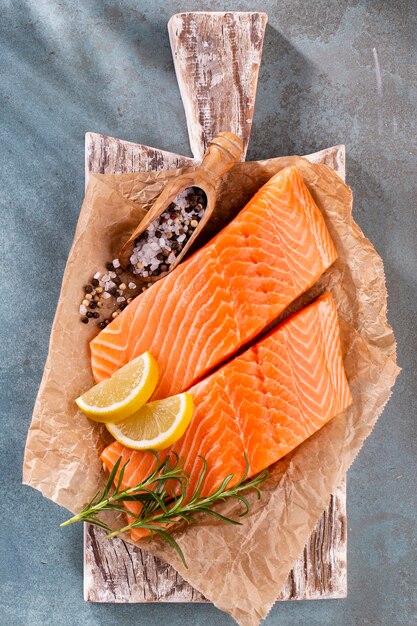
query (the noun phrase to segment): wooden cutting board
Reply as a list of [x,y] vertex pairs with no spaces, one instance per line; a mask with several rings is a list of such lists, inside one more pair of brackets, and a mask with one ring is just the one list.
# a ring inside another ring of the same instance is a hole
[[[169,22],[168,28],[178,82],[185,110],[190,141],[194,159],[95,133],[87,133],[85,143],[86,165],[86,183],[91,172],[109,174],[189,167],[200,160],[211,138],[223,130],[231,130],[243,139],[246,151],[249,140],[254,109],[258,72],[261,60],[263,40],[267,17],[264,13],[227,13],[186,13],[173,16]],[[94,602],[140,603],[145,602],[206,602],[205,598],[180,577],[174,569],[159,559],[119,539],[107,541],[103,530],[86,524],[84,530],[84,600]],[[294,566],[278,599],[317,599],[346,597],[347,589],[346,570],[346,488],[344,482],[330,500],[329,504],[298,561]],[[345,176],[344,146],[336,146],[308,156],[310,160],[327,164],[338,172],[341,177]]]

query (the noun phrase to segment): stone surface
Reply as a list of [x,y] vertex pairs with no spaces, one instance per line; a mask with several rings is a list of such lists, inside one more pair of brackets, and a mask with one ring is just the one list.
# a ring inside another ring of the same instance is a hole
[[[184,114],[175,78],[166,25],[170,15],[182,10],[224,10],[224,3],[212,1],[98,1],[2,0],[0,12],[1,173],[2,177],[0,245],[3,257],[0,266],[2,294],[1,321],[1,454],[0,623],[10,626],[97,626],[170,623],[174,625],[232,625],[232,621],[211,606],[197,605],[160,606],[88,605],[82,601],[82,528],[58,529],[66,513],[20,483],[22,455],[25,437],[46,354],[52,316],[83,193],[84,175],[84,132],[97,131],[189,155]],[[278,3],[268,0],[260,7],[269,14],[251,142],[248,158],[313,151],[342,142],[347,144],[348,180],[355,193],[355,217],[385,260],[389,294],[389,316],[397,335],[402,372],[391,401],[348,476],[349,560],[349,598],[345,600],[276,604],[267,621],[267,625],[410,626],[417,622],[417,608],[415,592],[417,411],[416,346],[417,236],[415,111],[417,103],[417,30],[415,1],[296,0]],[[230,1],[227,9],[259,10],[259,3]]]

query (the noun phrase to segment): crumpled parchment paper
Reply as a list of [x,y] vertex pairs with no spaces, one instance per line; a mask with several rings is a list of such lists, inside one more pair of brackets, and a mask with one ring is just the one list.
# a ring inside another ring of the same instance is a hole
[[[260,501],[250,495],[254,508],[241,527],[208,523],[176,532],[176,539],[184,551],[189,568],[185,568],[171,547],[158,541],[137,544],[163,558],[177,569],[183,578],[243,626],[255,626],[266,616],[328,502],[331,494],[339,485],[389,399],[398,372],[395,339],[386,317],[387,297],[382,260],[352,218],[352,198],[350,190],[330,167],[309,162],[302,157],[283,157],[264,161],[237,163],[223,180],[214,217],[198,242],[199,246],[233,217],[268,178],[288,164],[296,165],[323,213],[339,254],[338,260],[313,288],[292,306],[291,310],[304,305],[326,288],[333,293],[338,308],[345,366],[354,401],[349,409],[335,418],[293,452],[271,468],[271,474]],[[65,272],[50,341],[50,347],[26,445],[22,480],[72,512],[79,511],[105,480],[98,454],[110,440],[104,428],[88,420],[76,407],[74,399],[93,384],[89,360],[88,342],[96,331],[93,326],[80,324],[78,310],[83,286],[97,270],[104,270],[104,263],[115,257],[123,242],[140,220],[168,179],[181,170],[113,175],[91,175]],[[226,503],[219,508],[223,511],[235,507],[235,503]]]

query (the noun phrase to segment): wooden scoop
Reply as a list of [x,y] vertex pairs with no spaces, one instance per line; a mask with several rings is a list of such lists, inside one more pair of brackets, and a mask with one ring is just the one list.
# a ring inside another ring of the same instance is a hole
[[211,142],[200,165],[195,169],[189,171],[171,180],[158,197],[148,213],[122,248],[119,257],[121,265],[126,269],[130,264],[130,258],[133,252],[136,240],[149,226],[155,220],[163,213],[181,192],[191,187],[197,187],[204,191],[206,198],[206,206],[204,214],[195,230],[167,271],[156,276],[140,277],[144,281],[153,282],[158,280],[171,271],[178,265],[210,218],[215,207],[216,195],[216,189],[225,173],[230,169],[235,162],[243,159],[243,144],[240,138],[230,132],[220,132]]

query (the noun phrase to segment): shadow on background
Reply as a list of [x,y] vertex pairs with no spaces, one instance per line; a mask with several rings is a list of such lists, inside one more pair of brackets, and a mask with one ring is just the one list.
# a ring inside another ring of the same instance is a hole
[[265,32],[263,55],[259,75],[254,118],[247,159],[254,160],[292,154],[307,153],[315,150],[305,142],[306,137],[300,137],[299,129],[301,120],[305,114],[306,95],[309,91],[316,78],[316,71],[311,62],[286,39],[284,35],[268,23]]

